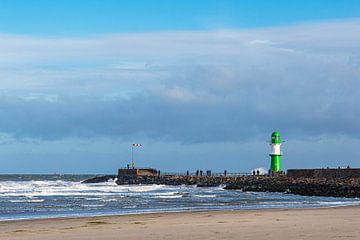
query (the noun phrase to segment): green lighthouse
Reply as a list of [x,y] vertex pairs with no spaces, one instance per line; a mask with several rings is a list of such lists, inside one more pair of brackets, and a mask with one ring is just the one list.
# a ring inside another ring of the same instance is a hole
[[271,142],[270,147],[271,145],[271,153],[269,154],[271,158],[271,169],[269,169],[273,172],[277,172],[281,171],[280,163],[280,159],[282,154],[280,149],[281,145],[280,134],[277,132],[273,132],[271,136]]

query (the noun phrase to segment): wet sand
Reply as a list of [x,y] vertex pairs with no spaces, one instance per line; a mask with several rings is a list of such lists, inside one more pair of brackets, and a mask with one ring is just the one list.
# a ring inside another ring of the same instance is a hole
[[226,211],[219,211],[184,213],[168,213],[116,216],[46,219],[36,220],[24,220],[0,222],[0,239],[20,240],[32,239],[36,240],[69,239],[83,240],[100,239],[106,240],[115,239],[146,239],[150,240],[161,239],[208,239],[274,239],[278,240],[301,239],[327,240],[340,239],[360,239],[360,206],[349,207],[304,209],[289,209]]

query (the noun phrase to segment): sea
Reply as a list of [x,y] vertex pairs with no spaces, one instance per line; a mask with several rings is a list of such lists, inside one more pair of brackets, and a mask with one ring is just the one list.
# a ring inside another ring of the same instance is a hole
[[330,207],[360,205],[360,199],[302,196],[283,193],[251,192],[244,192],[237,190],[224,190],[223,186],[202,188],[194,186],[138,185],[117,185],[113,180],[103,183],[96,183],[86,184],[81,181],[95,176],[93,175],[0,175],[0,221],[9,220],[45,218],[91,216],[118,215],[169,212],[180,212],[214,210],[230,210],[284,208]]

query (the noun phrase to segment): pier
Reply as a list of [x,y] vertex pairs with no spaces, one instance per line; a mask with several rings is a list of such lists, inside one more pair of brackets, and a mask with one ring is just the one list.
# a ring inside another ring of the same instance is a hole
[[[324,169],[324,171],[317,170],[321,177],[315,176],[309,177],[308,172],[303,170],[295,171],[290,171],[290,175],[279,174],[257,175],[244,174],[238,173],[234,174],[216,173],[209,175],[200,175],[200,173],[162,173],[153,169],[151,170],[144,168],[142,169],[136,169],[129,171],[119,170],[119,175],[109,175],[97,177],[84,181],[84,183],[96,183],[108,181],[114,179],[118,185],[139,184],[183,185],[194,185],[198,187],[211,187],[222,186],[224,189],[259,192],[276,192],[296,194],[308,196],[350,197],[351,198],[360,197],[360,177],[354,173],[360,173],[360,169]],[[293,176],[295,172],[297,176]],[[302,176],[301,172],[305,173]]]

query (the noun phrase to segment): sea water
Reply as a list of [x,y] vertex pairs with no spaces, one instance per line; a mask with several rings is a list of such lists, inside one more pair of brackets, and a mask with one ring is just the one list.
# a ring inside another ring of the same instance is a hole
[[208,210],[231,210],[277,208],[327,207],[356,205],[360,204],[360,199],[335,198],[327,197],[311,197],[280,193],[250,192],[244,192],[237,190],[224,190],[222,186],[203,188],[194,186],[138,185],[117,185],[113,180],[103,183],[83,184],[81,181],[92,176],[88,175],[0,175],[0,220],[8,220],[59,217],[90,216],[167,212],[199,211]]

